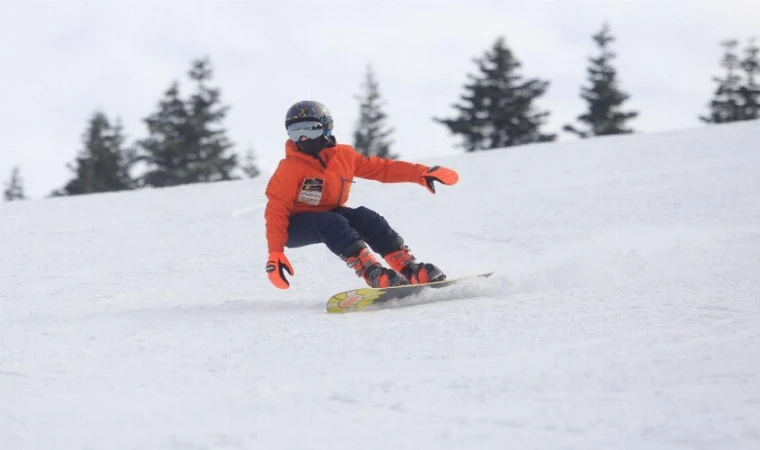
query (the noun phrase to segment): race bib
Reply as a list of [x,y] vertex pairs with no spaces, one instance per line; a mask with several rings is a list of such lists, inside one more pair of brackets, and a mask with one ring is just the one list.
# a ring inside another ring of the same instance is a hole
[[322,196],[324,180],[317,178],[309,178],[304,180],[299,196],[298,201],[304,203],[312,205],[319,205]]

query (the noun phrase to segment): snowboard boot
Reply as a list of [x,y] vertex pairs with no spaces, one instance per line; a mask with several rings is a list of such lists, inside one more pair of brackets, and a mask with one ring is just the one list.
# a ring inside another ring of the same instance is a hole
[[397,272],[391,269],[386,268],[376,259],[363,242],[359,241],[350,245],[341,256],[349,267],[353,269],[359,277],[361,277],[371,288],[383,288],[410,284],[407,280]]
[[402,274],[412,284],[421,284],[445,280],[446,276],[439,268],[432,264],[418,262],[414,256],[410,252],[408,247],[402,243],[400,249],[383,256],[392,269]]

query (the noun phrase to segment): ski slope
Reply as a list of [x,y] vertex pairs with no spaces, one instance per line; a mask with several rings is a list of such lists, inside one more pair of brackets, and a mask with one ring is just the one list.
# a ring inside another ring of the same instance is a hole
[[528,146],[424,161],[458,169],[462,182],[431,195],[418,184],[385,185],[363,180],[356,182],[349,205],[378,209],[405,238],[418,258],[436,263],[452,277],[496,269],[496,279],[467,293],[475,297],[366,313],[327,315],[323,307],[330,294],[362,284],[341,262],[320,245],[287,251],[296,272],[290,291],[275,290],[266,279],[263,215],[265,177],[252,180],[5,204],[0,215],[0,449],[397,449],[760,449],[760,124],[751,122],[648,135],[637,135]]

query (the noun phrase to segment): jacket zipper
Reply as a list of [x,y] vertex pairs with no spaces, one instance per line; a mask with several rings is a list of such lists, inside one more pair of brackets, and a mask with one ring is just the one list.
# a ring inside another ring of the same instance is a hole
[[341,202],[343,194],[344,186],[346,179],[345,177],[341,176],[341,188],[339,194],[337,205],[339,207],[341,204]]
[[344,190],[344,186],[346,181],[350,182],[351,183],[356,183],[342,176],[341,177],[341,187],[339,196],[337,206],[340,206]]

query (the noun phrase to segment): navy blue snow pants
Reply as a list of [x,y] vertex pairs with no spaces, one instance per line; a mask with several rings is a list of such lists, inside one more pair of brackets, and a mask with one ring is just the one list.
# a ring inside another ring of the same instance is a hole
[[377,253],[384,256],[400,248],[403,242],[398,234],[394,231],[383,217],[374,211],[362,206],[357,208],[339,207],[328,211],[299,213],[291,216],[288,231],[288,239],[286,246],[292,248],[321,243],[325,244],[334,254],[340,256],[349,245],[358,240],[366,242],[369,247]]

